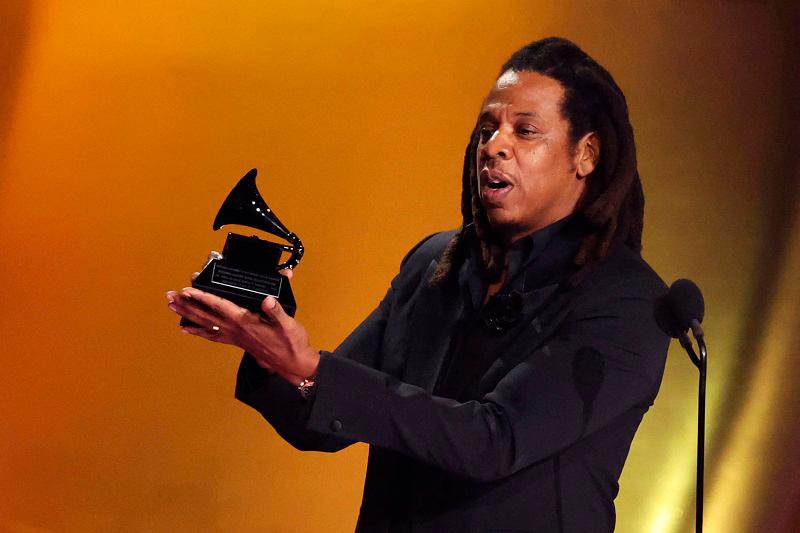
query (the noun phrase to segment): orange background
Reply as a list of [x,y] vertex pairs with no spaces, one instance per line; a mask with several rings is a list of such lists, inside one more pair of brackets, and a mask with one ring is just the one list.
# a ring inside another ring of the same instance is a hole
[[[239,350],[180,335],[163,299],[165,290],[181,287],[225,236],[209,228],[221,201],[236,180],[253,166],[260,168],[259,188],[286,225],[302,237],[307,251],[294,282],[302,319],[317,346],[332,348],[373,308],[409,246],[433,231],[457,226],[461,156],[479,105],[507,55],[531,40],[554,34],[573,39],[610,70],[626,93],[636,134],[646,198],[645,256],[667,281],[692,276],[705,291],[708,311],[705,323],[710,349],[706,518],[707,532],[800,530],[800,456],[796,450],[800,410],[791,391],[798,379],[800,237],[798,183],[797,8],[761,2],[536,2],[256,2],[169,1],[124,3],[93,0],[43,1],[0,3],[0,280],[3,296],[0,311],[0,531],[352,531],[360,498],[366,445],[357,445],[336,455],[297,452],[281,440],[257,414],[232,399]],[[672,349],[660,397],[641,427],[622,478],[618,507],[618,532],[693,531],[696,371],[677,346]]]

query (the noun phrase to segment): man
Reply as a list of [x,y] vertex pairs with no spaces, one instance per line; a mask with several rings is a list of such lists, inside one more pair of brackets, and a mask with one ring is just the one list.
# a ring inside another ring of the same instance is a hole
[[659,390],[668,341],[653,321],[652,303],[666,287],[640,256],[643,206],[632,131],[623,94],[607,72],[570,41],[553,37],[532,43],[512,55],[485,100],[466,152],[462,182],[462,226],[458,231],[435,234],[411,249],[381,304],[332,354],[311,348],[305,329],[270,298],[263,302],[264,318],[194,289],[168,293],[171,308],[200,326],[186,332],[247,350],[238,374],[236,397],[259,411],[289,443],[302,450],[336,451],[358,440],[371,444],[363,501],[358,523],[358,531],[485,531],[602,532],[614,530],[617,482],[636,428]]

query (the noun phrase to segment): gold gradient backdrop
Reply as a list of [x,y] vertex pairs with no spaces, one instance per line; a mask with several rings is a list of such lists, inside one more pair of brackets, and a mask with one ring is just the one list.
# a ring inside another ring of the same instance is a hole
[[[693,277],[706,292],[710,361],[706,529],[711,532],[798,531],[798,404],[792,393],[797,371],[800,238],[795,87],[798,9],[762,2],[459,2],[178,2],[82,1],[4,2],[0,7],[0,284],[3,294],[0,309],[0,531],[352,531],[360,498],[367,446],[360,444],[335,455],[296,452],[253,412],[232,399],[239,350],[181,335],[165,306],[164,291],[186,285],[189,275],[225,237],[209,228],[217,208],[236,179],[253,166],[260,168],[259,188],[287,226],[301,236],[308,251],[294,280],[301,318],[318,347],[332,348],[376,305],[407,248],[432,231],[458,226],[460,158],[479,104],[506,56],[530,40],[554,34],[573,39],[610,70],[626,93],[635,130],[646,197],[645,255],[666,280]],[[693,530],[696,372],[684,354],[673,346],[660,395],[633,444],[618,498],[618,531],[661,533]]]

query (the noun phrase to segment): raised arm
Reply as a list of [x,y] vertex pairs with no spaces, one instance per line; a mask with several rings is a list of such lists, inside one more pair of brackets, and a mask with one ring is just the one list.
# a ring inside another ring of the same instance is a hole
[[[213,341],[236,345],[246,350],[237,374],[235,397],[259,411],[284,439],[297,448],[303,450],[336,451],[353,442],[333,435],[324,434],[305,428],[314,398],[304,399],[296,388],[301,379],[315,375],[320,353],[310,346],[305,328],[297,321],[286,315],[274,299],[266,299],[262,305],[263,315],[251,313],[225,300],[192,288],[187,288],[177,292],[170,291],[167,296],[170,308],[201,327],[183,328],[185,332]],[[380,304],[342,344],[337,351],[361,365],[374,366],[379,362],[386,320],[396,296],[396,286],[401,283],[406,286],[410,277],[418,276],[422,273],[404,267],[421,246],[436,236],[432,235],[422,240],[406,255],[401,264],[401,271],[395,278]],[[446,242],[447,234],[440,234],[439,240]],[[426,253],[435,253],[429,245]]]
[[652,318],[652,296],[661,289],[649,279],[632,279],[608,288],[600,298],[583,300],[555,336],[510,370],[487,395],[476,401],[461,402],[436,396],[419,387],[404,383],[386,374],[332,354],[323,354],[320,364],[317,396],[310,413],[309,430],[364,442],[405,454],[460,476],[482,481],[497,480],[572,446],[581,439],[625,419],[625,431],[631,431],[630,419],[637,423],[658,392],[669,340],[659,331]]

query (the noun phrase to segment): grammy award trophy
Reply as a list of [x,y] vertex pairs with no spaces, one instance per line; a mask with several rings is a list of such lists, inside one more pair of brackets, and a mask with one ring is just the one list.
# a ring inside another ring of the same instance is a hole
[[[268,295],[277,298],[287,314],[293,317],[296,311],[296,302],[288,279],[277,272],[285,268],[293,269],[303,256],[304,249],[300,239],[283,225],[261,196],[255,184],[257,169],[251,169],[233,188],[218,211],[212,227],[215,231],[228,224],[236,224],[261,230],[284,239],[290,244],[281,244],[265,240],[255,236],[245,236],[234,233],[228,233],[222,254],[213,251],[208,261],[192,283],[193,287],[226,299],[253,312],[260,312],[262,302]],[[283,263],[280,258],[285,251],[290,255]],[[184,318],[180,325],[192,325]]]

